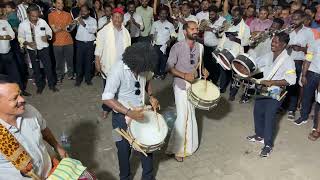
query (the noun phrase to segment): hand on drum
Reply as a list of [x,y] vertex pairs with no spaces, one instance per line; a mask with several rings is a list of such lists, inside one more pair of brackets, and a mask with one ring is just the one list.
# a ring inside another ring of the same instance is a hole
[[129,111],[128,110],[127,116],[130,117],[130,118],[138,121],[138,120],[142,120],[144,119],[144,115],[143,113],[144,109],[142,108],[135,108],[137,109],[133,109]]
[[58,153],[61,159],[62,157],[62,159],[65,158],[69,157],[69,156],[66,151],[65,151],[61,145],[57,145],[57,147],[55,149],[56,153]]
[[195,78],[195,75],[192,73],[184,73],[184,79],[189,82],[193,82]]
[[203,70],[203,75],[205,79],[207,79],[210,73],[209,72],[205,67]]
[[264,85],[268,87],[272,86],[273,85],[273,81],[271,80],[263,80],[260,82],[263,86]]
[[155,112],[159,107],[159,111],[160,109],[159,101],[155,98],[156,97],[151,96],[150,96],[149,100],[152,107]]

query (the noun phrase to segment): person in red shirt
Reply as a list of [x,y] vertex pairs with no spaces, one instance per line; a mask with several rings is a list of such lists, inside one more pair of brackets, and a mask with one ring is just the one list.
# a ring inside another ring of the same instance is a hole
[[52,29],[54,34],[53,39],[53,46],[54,54],[56,62],[56,72],[58,77],[58,81],[61,83],[63,81],[66,70],[66,63],[67,65],[67,69],[68,79],[74,79],[73,64],[73,41],[71,35],[66,29],[67,26],[72,23],[72,19],[71,14],[65,11],[63,11],[64,5],[64,4],[63,0],[55,0],[54,4],[56,8],[55,10],[48,15],[48,20],[49,24]]

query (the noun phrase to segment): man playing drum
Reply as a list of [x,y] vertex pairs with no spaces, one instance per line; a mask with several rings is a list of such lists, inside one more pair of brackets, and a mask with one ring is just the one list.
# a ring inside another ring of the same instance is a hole
[[[149,81],[152,77],[152,72],[155,70],[157,63],[154,59],[157,59],[157,54],[153,47],[148,43],[138,42],[127,48],[122,57],[122,61],[117,61],[112,67],[112,69],[108,76],[102,98],[104,104],[113,109],[112,122],[113,129],[119,128],[127,130],[129,121],[132,119],[138,121],[144,119],[143,109],[145,96],[145,91],[147,92],[151,105],[155,110],[158,106],[158,100],[152,96],[152,89]],[[130,180],[130,164],[131,146],[127,140],[123,138],[114,131],[113,136],[117,149],[120,172],[120,180]],[[142,177],[145,180],[154,180],[153,171],[153,156],[150,152],[147,157],[140,153],[143,168]]]
[[[167,64],[169,70],[174,77],[174,90],[175,100],[177,112],[177,118],[175,122],[173,130],[172,130],[167,150],[166,151],[167,154],[174,154],[175,158],[178,162],[182,162],[184,157],[192,155],[196,151],[198,147],[198,131],[195,113],[195,107],[188,101],[187,96],[187,90],[190,85],[195,79],[197,75],[197,70],[198,66],[202,66],[199,61],[200,58],[202,58],[203,46],[195,41],[198,35],[198,26],[196,22],[188,21],[184,26],[184,30],[185,40],[177,43],[173,46],[170,52],[169,57]],[[206,76],[208,76],[208,71],[204,70]]]
[[267,91],[267,95],[256,98],[254,108],[254,119],[255,135],[246,137],[250,142],[256,142],[265,143],[260,154],[260,157],[268,157],[272,150],[273,144],[274,133],[276,121],[276,114],[278,110],[281,105],[284,94],[285,95],[283,87],[295,84],[296,80],[296,77],[294,61],[290,57],[287,52],[286,47],[289,41],[289,35],[284,32],[275,35],[272,40],[271,47],[272,52],[265,54],[267,55],[262,56],[256,60],[257,66],[262,70],[263,74],[263,80],[259,83],[268,88]]

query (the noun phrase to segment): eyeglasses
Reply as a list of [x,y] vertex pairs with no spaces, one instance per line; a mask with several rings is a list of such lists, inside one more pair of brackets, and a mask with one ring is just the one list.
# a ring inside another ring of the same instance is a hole
[[195,54],[190,54],[190,63],[191,65],[195,64],[195,63],[194,59],[193,61]]
[[135,91],[135,95],[140,95],[141,93],[140,89],[138,88],[140,88],[140,84],[139,81],[136,81],[135,83],[135,87],[138,89]]

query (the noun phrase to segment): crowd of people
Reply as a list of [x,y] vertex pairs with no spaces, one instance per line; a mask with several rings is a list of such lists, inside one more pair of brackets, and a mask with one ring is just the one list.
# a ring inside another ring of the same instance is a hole
[[[264,143],[260,156],[265,157],[269,156],[273,148],[276,115],[282,110],[287,111],[288,120],[294,121],[297,126],[307,123],[313,104],[315,105],[313,129],[307,138],[317,140],[320,136],[318,89],[320,77],[320,38],[320,5],[318,1],[304,0],[280,0],[276,1],[248,0],[223,1],[219,0],[162,1],[136,0],[129,1],[121,0],[83,0],[73,1],[56,0],[49,2],[34,0],[24,0],[20,2],[7,0],[0,4],[0,74],[5,74],[18,85],[23,96],[31,96],[26,90],[29,78],[33,81],[37,88],[36,94],[42,94],[47,83],[50,91],[58,92],[57,84],[62,89],[65,79],[73,80],[75,87],[80,87],[83,81],[88,85],[92,85],[92,78],[101,77],[103,86],[102,107],[105,118],[112,111],[112,124],[114,129],[118,128],[127,129],[127,119],[143,120],[143,109],[137,108],[143,106],[145,97],[149,98],[151,106],[156,110],[159,106],[159,102],[152,92],[151,79],[165,80],[167,73],[174,75],[173,86],[177,114],[177,118],[170,136],[166,153],[173,156],[177,162],[183,162],[185,158],[192,155],[198,148],[198,132],[194,106],[189,102],[187,90],[198,76],[203,76],[218,86],[221,93],[225,93],[229,85],[229,101],[234,101],[242,83],[246,87],[239,103],[248,103],[257,92],[256,84],[249,78],[240,78],[235,76],[235,72],[225,67],[213,56],[214,52],[225,50],[231,54],[237,55],[245,53],[255,61],[258,71],[251,76],[262,80],[258,83],[268,87],[269,98],[256,98],[254,106],[254,135],[246,137],[249,141]],[[118,152],[120,179],[129,179],[131,147],[127,140],[117,137],[115,140]],[[141,156],[143,170],[142,175],[144,179],[154,179],[152,163],[153,158],[151,152],[147,157]],[[10,112],[0,109],[0,124],[13,123],[16,116],[10,118],[11,122],[4,119]],[[64,151],[53,139],[52,143],[62,155]],[[17,109],[21,108],[24,100],[19,96]],[[0,85],[11,83],[11,81],[3,80]],[[296,117],[296,111],[300,111],[300,118]],[[44,177],[46,173],[39,170],[40,175]],[[13,114],[21,115],[20,111]],[[1,105],[5,106],[6,100]]]

